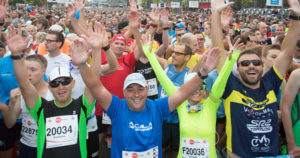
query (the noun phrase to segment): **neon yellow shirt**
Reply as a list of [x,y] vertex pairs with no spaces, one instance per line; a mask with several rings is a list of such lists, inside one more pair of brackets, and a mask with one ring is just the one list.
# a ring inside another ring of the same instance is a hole
[[[216,112],[221,101],[221,100],[217,98],[221,98],[225,89],[226,83],[229,76],[231,72],[233,66],[239,55],[239,51],[235,51],[232,56],[231,60],[227,59],[216,81],[208,98],[204,102],[203,108],[200,112],[196,113],[187,113],[186,107],[187,101],[183,102],[177,109],[180,123],[180,146],[178,156],[178,158],[182,158],[183,144],[188,144],[183,142],[192,140],[192,143],[188,142],[190,144],[185,147],[184,152],[190,151],[192,149],[191,146],[198,143],[202,143],[201,147],[194,148],[197,153],[201,156],[217,157],[216,153],[215,144],[216,118]],[[149,46],[144,46],[144,52],[157,76],[157,77],[165,91],[169,95],[173,94],[177,90],[170,80],[165,74],[163,70],[158,63],[154,54],[148,51]]]

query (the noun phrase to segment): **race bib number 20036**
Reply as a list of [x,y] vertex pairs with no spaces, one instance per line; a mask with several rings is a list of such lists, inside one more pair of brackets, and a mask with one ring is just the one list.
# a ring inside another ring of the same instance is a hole
[[206,139],[193,139],[183,138],[182,143],[182,157],[187,158],[209,158],[209,141]]

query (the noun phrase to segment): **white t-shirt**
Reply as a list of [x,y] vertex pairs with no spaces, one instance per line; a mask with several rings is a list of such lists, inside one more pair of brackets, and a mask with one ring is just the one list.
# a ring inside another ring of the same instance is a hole
[[[27,108],[26,107],[25,102],[23,96],[21,96],[21,100],[20,104],[21,108],[21,112],[19,118],[22,119],[22,123],[21,136],[20,141],[24,144],[31,147],[37,147],[37,135],[38,127],[36,122],[32,116],[30,114]],[[54,98],[49,89],[48,91],[45,99],[49,101],[53,100]]]

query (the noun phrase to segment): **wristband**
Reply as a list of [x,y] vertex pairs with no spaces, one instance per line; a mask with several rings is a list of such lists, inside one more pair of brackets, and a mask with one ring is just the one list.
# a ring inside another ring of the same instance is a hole
[[13,60],[19,60],[23,58],[24,56],[24,54],[19,54],[21,55],[10,55],[10,58]]
[[106,51],[110,49],[110,45],[109,44],[104,47],[101,48],[105,51]]
[[290,15],[289,18],[293,20],[300,20],[300,16],[298,16]]
[[209,75],[203,76],[200,72],[199,70],[198,73],[197,73],[200,78],[201,79],[205,80],[208,76]]
[[152,22],[151,26],[154,28],[157,28],[158,25],[157,24],[153,24]]
[[163,30],[169,30],[171,28],[169,27],[164,27]]

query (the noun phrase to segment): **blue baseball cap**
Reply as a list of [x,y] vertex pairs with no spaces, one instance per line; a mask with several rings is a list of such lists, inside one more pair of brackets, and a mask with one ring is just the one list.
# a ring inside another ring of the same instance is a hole
[[175,26],[175,27],[184,28],[184,25],[180,23],[177,23]]

